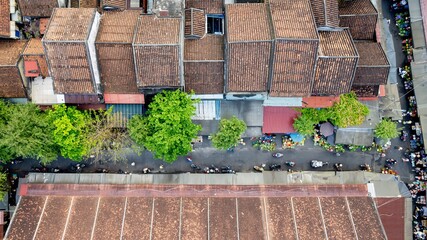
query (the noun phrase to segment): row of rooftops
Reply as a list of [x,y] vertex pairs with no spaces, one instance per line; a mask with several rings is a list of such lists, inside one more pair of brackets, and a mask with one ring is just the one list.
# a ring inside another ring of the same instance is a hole
[[[185,4],[190,14],[184,14],[184,18],[158,17],[154,15],[140,15],[140,11],[133,10],[109,12],[104,12],[100,18],[95,8],[66,9],[54,9],[47,31],[43,39],[44,50],[38,51],[45,53],[57,93],[136,93],[142,89],[156,87],[183,87],[187,90],[193,90],[198,94],[210,94],[260,92],[269,92],[270,96],[283,97],[319,95],[337,95],[351,90],[353,85],[377,85],[386,83],[388,75],[388,62],[379,44],[374,42],[354,42],[349,29],[338,28],[338,3],[334,0],[316,0],[306,1],[274,0],[266,4],[225,4],[225,32],[219,35],[206,34],[206,26],[199,21],[206,21],[208,14],[222,13],[223,2],[218,0],[198,1],[188,0]],[[374,71],[359,71],[361,66],[382,66],[386,73],[373,80]],[[365,9],[363,14],[376,12],[369,0],[356,0],[358,9]],[[95,79],[98,71],[100,75],[100,81]],[[205,34],[197,34],[204,27]],[[325,32],[320,26],[329,26]],[[97,86],[102,84],[102,90]]]

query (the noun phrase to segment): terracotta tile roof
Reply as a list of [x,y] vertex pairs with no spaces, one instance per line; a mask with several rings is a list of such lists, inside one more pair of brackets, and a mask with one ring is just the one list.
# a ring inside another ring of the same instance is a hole
[[135,39],[134,44],[138,45],[142,45],[146,44],[151,45],[174,44],[179,44],[180,28],[180,19],[174,18],[158,18],[153,15],[142,15],[139,20],[138,27]]
[[298,41],[276,40],[273,68],[273,73],[270,91],[270,95],[276,97],[302,97],[309,96],[311,92],[311,87],[314,76],[315,69],[314,68],[315,65],[318,45],[318,41]]
[[195,40],[184,40],[184,61],[187,60],[224,60],[224,37],[220,35],[206,35],[203,39]]
[[224,62],[184,62],[184,69],[185,86],[187,92],[193,90],[197,94],[222,94],[224,91]]
[[339,101],[339,97],[327,96],[312,96],[308,97],[304,97],[302,101],[303,107],[306,108],[324,108],[333,106],[334,103],[338,101]]
[[40,38],[31,38],[24,50],[23,55],[44,55],[44,52],[42,42]]
[[345,29],[341,31],[319,31],[319,57],[338,56],[342,56],[357,57],[358,55],[351,36],[349,30]]
[[82,8],[97,8],[98,6],[98,0],[79,0],[79,7]]
[[134,46],[134,53],[136,61],[137,71],[137,83],[138,87],[173,86],[180,86],[179,60],[178,53],[178,46],[169,45],[171,46]]
[[69,8],[56,8],[53,13],[51,18],[47,32],[44,37],[44,41],[85,41],[89,33],[94,16],[96,12],[96,9],[88,8],[81,9]]
[[405,198],[401,198],[375,198],[377,208],[388,239],[405,239]]
[[0,97],[11,98],[24,98],[26,97],[25,92],[23,85],[21,76],[20,76],[18,67],[8,67],[0,66]]
[[0,6],[2,6],[0,9],[0,36],[10,37],[10,0],[0,0]]
[[199,9],[191,8],[189,9],[185,9],[185,20],[184,33],[186,38],[201,38],[205,36],[206,32],[206,20],[204,11]]
[[58,7],[58,1],[56,0],[18,0],[19,3],[19,7],[23,16],[42,17],[50,17],[53,11],[53,9]]
[[354,91],[358,97],[374,97],[378,96],[379,92],[379,85],[353,85],[351,91]]
[[0,40],[0,66],[16,66],[21,54],[24,50],[25,47],[27,43],[27,41],[15,40]]
[[353,39],[368,40],[374,40],[376,25],[378,14],[376,10],[370,1],[371,0],[355,0],[353,1],[342,1],[342,4],[340,4],[339,9],[340,26],[345,27],[349,27]]
[[50,18],[40,18],[40,23],[39,23],[40,25],[39,26],[40,34],[44,35],[46,31]]
[[301,114],[292,108],[288,107],[279,107],[263,106],[263,125],[262,129],[263,133],[292,133],[296,132],[293,126],[294,120],[296,118]]
[[185,7],[188,8],[195,8],[204,10],[207,13],[215,14],[216,13],[223,13],[223,1],[221,0],[186,0],[185,3]]
[[47,59],[50,67],[51,75],[54,81],[54,88],[56,93],[61,93],[65,94],[74,93],[94,93],[94,88],[92,80],[91,73],[87,56],[86,48],[84,43],[77,43],[45,42],[44,44],[47,55]]
[[340,1],[339,8],[339,14],[340,16],[347,15],[367,15],[372,14],[377,15],[377,11],[373,5],[370,0],[354,0],[350,1]]
[[310,4],[309,0],[270,0],[270,5],[271,13],[273,24],[274,31],[277,38],[284,38],[307,39],[318,39],[317,35],[316,26]]
[[355,78],[353,84],[356,85],[379,85],[387,83],[389,74],[390,66],[386,56],[380,44],[376,42],[356,41],[355,45],[359,53],[360,57],[356,71]]
[[126,9],[127,7],[127,0],[101,0],[101,6],[107,6],[105,5],[111,6],[115,6],[120,8],[121,9]]
[[144,95],[142,94],[104,94],[104,100],[106,104],[144,104],[145,102]]
[[226,5],[226,13],[227,19],[226,24],[227,38],[227,42],[232,43],[232,42],[253,41],[269,41],[272,39],[272,35],[269,22],[267,6],[266,4],[256,3],[249,3],[245,4],[230,4]]
[[100,68],[101,82],[105,93],[137,93],[138,91],[136,83],[135,68],[133,59],[132,44],[107,44],[103,43],[101,44],[96,44],[98,63]]
[[132,43],[140,11],[128,10],[129,11],[115,12],[104,12],[101,18],[96,43]]
[[311,4],[317,27],[324,26],[337,27],[339,26],[338,7],[338,1],[336,0],[311,0]]
[[355,45],[360,57],[359,61],[358,66],[389,66],[389,62],[388,61],[385,53],[383,49],[380,44],[381,43],[366,41],[354,41]]
[[272,43],[270,42],[248,42],[246,43],[234,43],[228,44],[228,59],[227,88],[226,92],[263,92],[267,91],[268,72],[269,70],[270,54]]

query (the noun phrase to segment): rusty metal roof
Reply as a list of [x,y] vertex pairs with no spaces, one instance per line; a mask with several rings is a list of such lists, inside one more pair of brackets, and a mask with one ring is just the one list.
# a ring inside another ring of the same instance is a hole
[[297,39],[318,39],[315,21],[311,9],[310,2],[307,0],[270,0],[270,6],[273,25],[275,36],[276,38]]
[[19,7],[23,16],[42,17],[50,17],[52,13],[53,9],[58,7],[58,1],[56,0],[35,0],[37,1],[31,0],[19,0]]
[[288,107],[279,107],[263,106],[263,125],[262,129],[263,133],[291,133],[296,132],[293,126],[294,120],[296,118],[301,114],[292,108]]
[[272,40],[272,33],[270,28],[267,5],[260,3],[249,3],[245,4],[230,4],[226,5],[226,17],[227,15],[226,23],[227,41],[228,43],[239,42],[264,41],[268,41]]
[[98,32],[96,40],[96,43],[132,43],[140,11],[132,10],[126,10],[128,11],[114,12],[104,12],[101,18]]
[[96,11],[96,9],[92,8],[57,8],[53,11],[47,31],[42,41],[85,41],[89,34]]
[[[117,239],[121,238],[132,239],[152,238],[161,239],[204,239],[208,238],[217,239],[284,239],[289,237],[303,239],[319,238],[344,239],[386,239],[372,198],[366,196],[366,185],[331,185],[267,186],[169,185],[86,185],[81,187],[72,184],[46,185],[40,188],[29,184],[26,194],[22,196],[6,236],[9,240],[38,238],[45,239],[57,239],[62,237],[74,239]],[[311,197],[302,197],[300,193],[311,192]],[[359,195],[350,195],[355,190]],[[148,192],[143,190],[153,189]]]

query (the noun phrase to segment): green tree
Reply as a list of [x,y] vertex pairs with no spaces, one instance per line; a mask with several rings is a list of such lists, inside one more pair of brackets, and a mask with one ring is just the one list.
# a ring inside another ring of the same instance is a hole
[[0,202],[3,199],[9,190],[10,188],[7,177],[7,173],[0,172]]
[[74,107],[68,107],[63,104],[59,105],[54,105],[52,110],[48,110],[48,118],[50,123],[53,127],[53,131],[51,131],[54,141],[59,147],[60,152],[63,157],[68,158],[74,161],[81,161],[83,157],[88,155],[89,151],[88,140],[89,125],[90,121],[90,116],[84,112],[79,111]]
[[386,140],[398,137],[399,134],[399,130],[396,123],[388,119],[383,119],[377,124],[375,128],[374,133],[377,138],[380,138]]
[[191,119],[195,111],[194,103],[198,101],[190,98],[191,96],[179,90],[174,91],[163,91],[155,96],[152,103],[150,104],[147,117],[136,116],[131,119],[128,125],[130,135],[133,140],[147,149],[153,152],[155,157],[170,163],[177,160],[178,156],[187,154],[191,149],[191,142],[197,135],[201,128],[200,126],[193,123]]
[[226,150],[231,147],[236,146],[245,130],[246,130],[246,125],[244,121],[237,118],[237,117],[234,116],[230,119],[222,119],[219,124],[219,128],[217,132],[213,135],[212,136],[212,141],[214,146],[219,149]]
[[294,121],[293,126],[296,131],[302,135],[308,136],[313,135],[314,129],[314,125],[318,123],[318,121],[314,120],[310,115],[302,113],[299,117],[295,118]]
[[34,104],[11,104],[0,101],[0,110],[1,114],[0,121],[0,158],[5,162],[12,160],[18,157],[27,158],[36,158],[44,163],[48,163],[56,159],[58,154],[57,148],[49,131],[53,129],[47,120],[47,116]]
[[366,116],[370,113],[368,107],[358,101],[356,94],[353,92],[349,93],[340,95],[340,99],[339,102],[334,103],[334,105],[329,109],[330,113],[328,115],[332,124],[337,126],[343,128],[354,125],[358,125],[362,124]]

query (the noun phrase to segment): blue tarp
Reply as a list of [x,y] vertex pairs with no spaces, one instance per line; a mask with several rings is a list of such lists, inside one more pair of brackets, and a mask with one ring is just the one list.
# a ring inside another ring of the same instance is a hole
[[304,140],[304,136],[299,134],[300,133],[292,133],[288,135],[292,138],[293,142],[300,142]]

